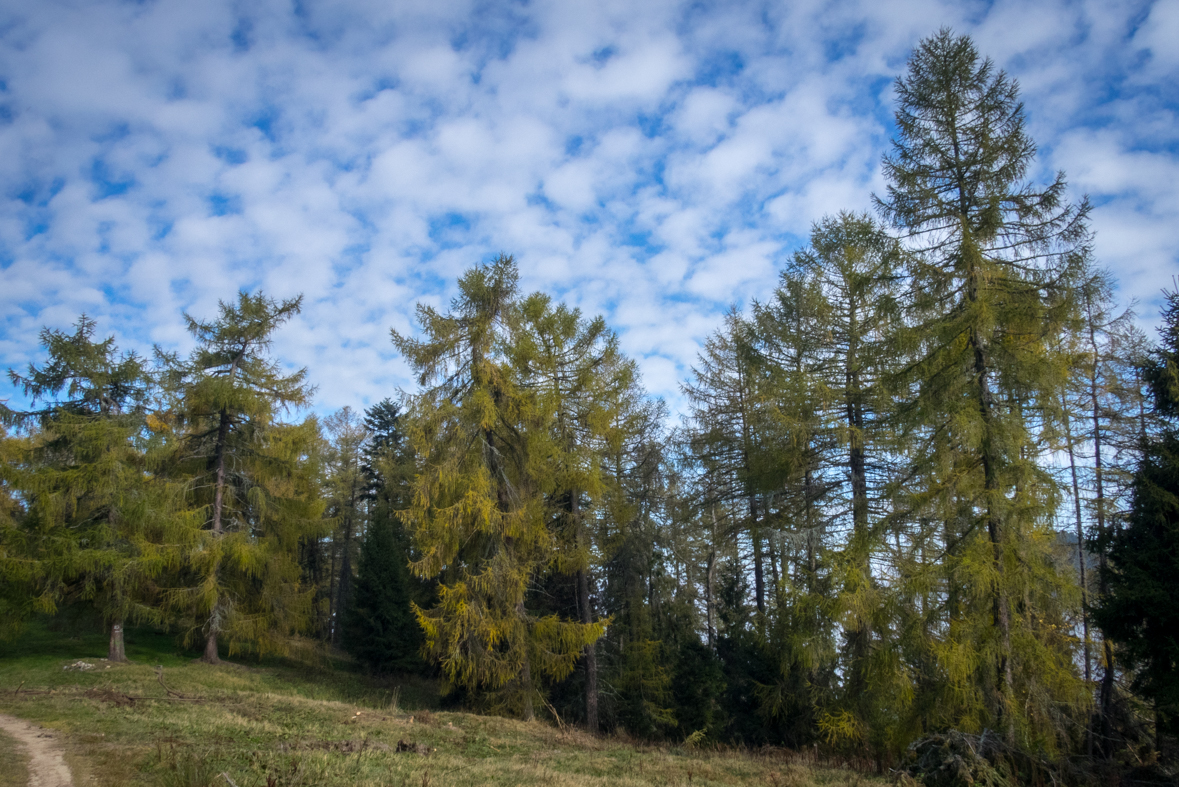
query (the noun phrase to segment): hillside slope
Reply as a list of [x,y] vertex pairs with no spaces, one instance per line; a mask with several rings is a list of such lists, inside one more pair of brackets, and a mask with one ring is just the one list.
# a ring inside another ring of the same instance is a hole
[[325,664],[316,668],[285,661],[210,667],[176,651],[169,638],[138,632],[128,638],[129,665],[110,664],[95,656],[106,651],[100,634],[65,636],[34,627],[17,642],[0,645],[0,711],[63,732],[76,785],[172,785],[182,787],[231,783],[239,787],[356,786],[544,785],[548,787],[671,785],[859,785],[876,781],[848,769],[808,766],[787,753],[697,751],[636,745],[618,738],[597,738],[547,722],[526,723],[503,718],[436,710],[429,685],[413,680],[381,684]]

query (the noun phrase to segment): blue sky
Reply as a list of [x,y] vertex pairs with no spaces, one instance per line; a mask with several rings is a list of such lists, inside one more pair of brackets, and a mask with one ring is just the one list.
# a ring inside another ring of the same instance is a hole
[[[879,162],[889,143],[894,80],[915,43],[944,25],[973,36],[979,48],[1020,81],[1032,136],[1040,144],[1034,179],[1065,170],[1075,196],[1091,195],[1098,258],[1119,277],[1124,302],[1137,297],[1145,324],[1154,324],[1159,291],[1179,272],[1179,2],[742,2],[466,2],[447,0],[77,2],[0,0],[0,369],[40,359],[36,335],[43,326],[67,328],[83,310],[126,349],[189,349],[181,312],[205,317],[240,288],[305,297],[304,313],[279,334],[274,349],[287,365],[308,366],[321,410],[368,405],[411,382],[387,332],[410,330],[416,301],[445,306],[461,271],[504,250],[517,256],[525,290],[542,289],[607,320],[642,367],[649,389],[679,405],[678,384],[728,307],[770,294],[780,267],[823,214],[870,208],[870,194],[883,190]],[[21,401],[4,380],[0,397]]]

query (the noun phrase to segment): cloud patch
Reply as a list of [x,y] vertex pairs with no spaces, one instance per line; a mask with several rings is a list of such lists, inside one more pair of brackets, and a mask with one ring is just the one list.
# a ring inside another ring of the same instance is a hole
[[282,331],[275,348],[290,366],[308,366],[321,409],[368,405],[412,383],[388,340],[388,330],[410,331],[416,301],[445,306],[461,271],[502,251],[517,255],[525,289],[542,288],[592,314],[603,313],[644,370],[649,387],[681,408],[679,389],[704,338],[720,325],[725,309],[772,291],[780,267],[823,214],[869,208],[891,125],[891,84],[915,42],[944,24],[974,35],[981,49],[1021,81],[1032,132],[1042,148],[1036,178],[1065,169],[1076,195],[1091,194],[1101,262],[1120,272],[1124,298],[1137,297],[1149,323],[1158,291],[1179,270],[1172,230],[1179,218],[1174,32],[1179,21],[1173,2],[1085,3],[807,2],[765,7],[757,3],[615,2],[326,2],[298,10],[279,0],[80,4],[49,0],[0,10],[0,169],[0,366],[19,367],[37,357],[40,327],[67,327],[85,310],[128,349],[188,348],[180,313],[208,316],[239,288],[261,288],[278,298],[304,293],[304,313]]

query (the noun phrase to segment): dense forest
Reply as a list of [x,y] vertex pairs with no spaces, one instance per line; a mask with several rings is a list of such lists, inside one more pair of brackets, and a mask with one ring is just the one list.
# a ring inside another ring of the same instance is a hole
[[1150,765],[1179,732],[1179,292],[1168,292],[1157,345],[1115,304],[1113,279],[1092,256],[1087,201],[1070,202],[1063,173],[1045,184],[1028,179],[1035,157],[1016,83],[962,38],[945,31],[920,43],[898,81],[895,133],[874,215],[847,212],[818,221],[807,244],[785,262],[776,289],[729,316],[704,346],[683,390],[690,412],[674,426],[664,403],[651,397],[609,326],[543,294],[521,292],[514,260],[507,254],[467,271],[447,312],[419,305],[417,333],[391,335],[417,385],[362,411],[303,417],[312,398],[305,370],[286,375],[270,343],[302,303],[243,291],[209,317],[184,316],[196,347],[189,355],[124,353],[85,315],[71,331],[43,330],[43,360],[9,376],[34,409],[5,409],[0,456],[0,629],[12,637],[31,616],[87,610],[110,627],[110,660],[123,660],[125,625],[168,629],[208,660],[340,646],[372,672],[436,675],[449,701],[488,713],[550,717],[645,739],[822,748],[892,764],[916,741],[953,734],[1052,764],[1082,758]]

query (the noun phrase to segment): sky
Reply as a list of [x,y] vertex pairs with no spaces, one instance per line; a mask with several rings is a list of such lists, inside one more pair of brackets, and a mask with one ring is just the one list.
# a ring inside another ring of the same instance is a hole
[[[408,368],[392,347],[389,330],[413,333],[416,302],[446,308],[462,272],[503,252],[516,256],[524,292],[541,290],[606,320],[641,367],[648,390],[682,410],[681,390],[701,345],[730,308],[770,297],[781,268],[823,215],[872,209],[871,194],[885,191],[879,162],[891,143],[894,84],[915,44],[944,26],[973,37],[980,51],[1018,80],[1038,158],[1028,176],[1042,183],[1064,170],[1073,199],[1090,196],[1097,260],[1116,274],[1122,304],[1136,300],[1145,327],[1156,324],[1160,292],[1179,272],[1179,0],[990,2],[859,0],[769,2],[365,0],[145,0],[141,2],[0,0],[0,370],[43,360],[37,337],[43,327],[68,329],[84,311],[125,350],[191,350],[182,314],[207,319],[241,288],[284,299],[303,293],[303,312],[278,332],[272,349],[288,368],[308,367],[319,411],[364,407],[413,386]],[[25,402],[4,379],[0,399]]]

